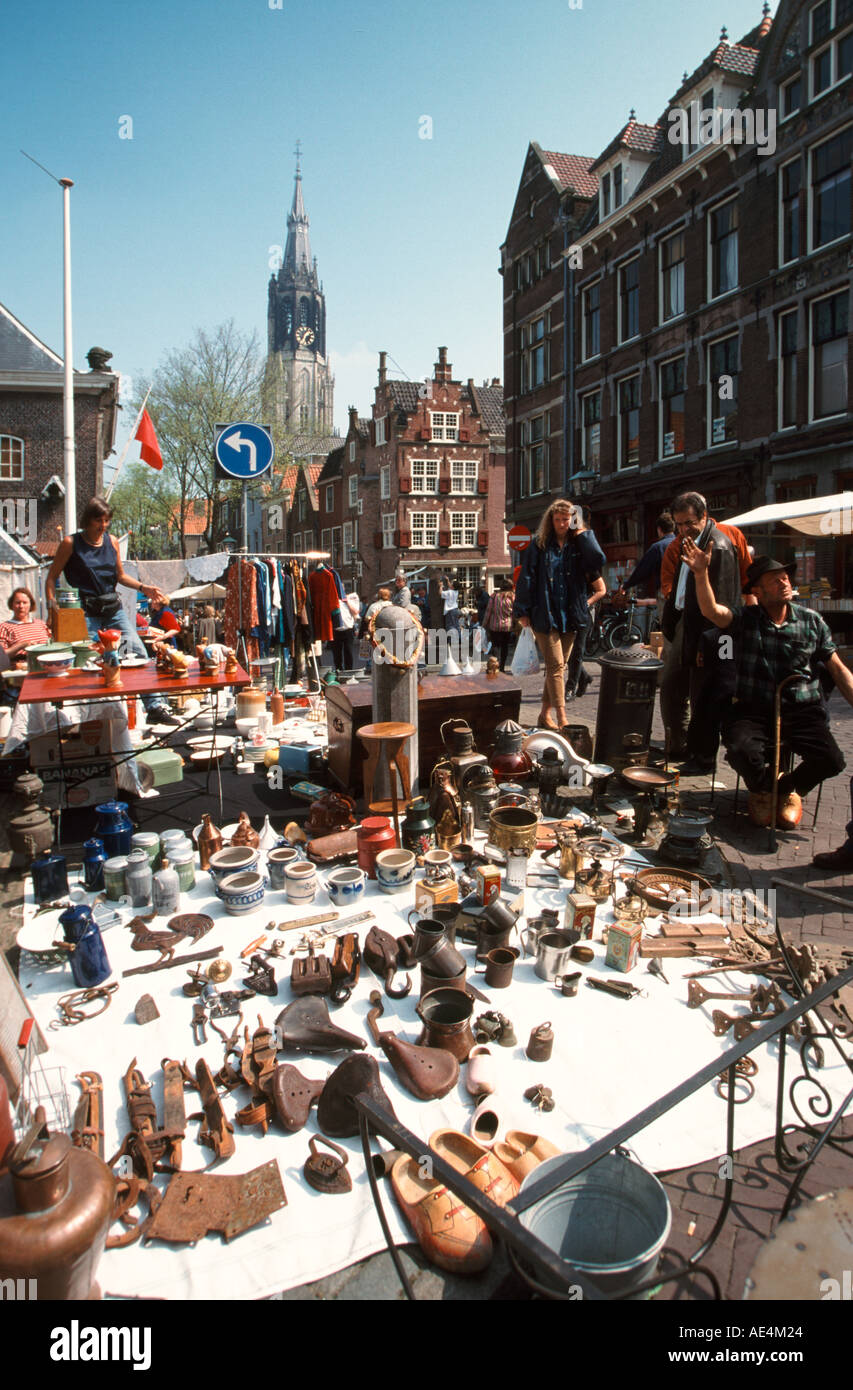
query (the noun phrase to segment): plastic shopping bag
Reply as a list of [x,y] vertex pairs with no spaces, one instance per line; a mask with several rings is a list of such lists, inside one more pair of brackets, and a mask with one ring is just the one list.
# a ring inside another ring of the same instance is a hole
[[510,668],[513,675],[520,676],[538,673],[540,668],[539,656],[532,630],[528,627],[524,627],[521,632],[511,664]]
[[487,656],[491,650],[492,644],[487,632],[485,628],[479,624],[474,624],[471,629],[472,639],[472,644],[475,655],[481,658]]

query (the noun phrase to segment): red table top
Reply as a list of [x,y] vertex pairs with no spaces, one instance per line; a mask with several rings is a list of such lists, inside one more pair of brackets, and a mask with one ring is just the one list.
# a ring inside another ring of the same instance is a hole
[[225,674],[224,669],[214,676],[200,673],[197,661],[191,661],[187,676],[182,678],[160,675],[153,660],[144,666],[122,668],[120,685],[108,687],[104,685],[100,671],[86,671],[72,668],[66,677],[56,677],[28,674],[22,684],[19,700],[22,704],[50,703],[55,704],[101,699],[113,696],[133,697],[138,695],[155,694],[170,696],[249,685],[252,680],[244,669],[238,666],[233,673]]

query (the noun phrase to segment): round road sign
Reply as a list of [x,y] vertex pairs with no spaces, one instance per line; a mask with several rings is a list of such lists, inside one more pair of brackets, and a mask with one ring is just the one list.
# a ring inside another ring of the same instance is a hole
[[508,543],[509,547],[520,552],[525,550],[530,544],[532,537],[531,531],[525,526],[521,524],[516,524],[510,530],[508,534]]

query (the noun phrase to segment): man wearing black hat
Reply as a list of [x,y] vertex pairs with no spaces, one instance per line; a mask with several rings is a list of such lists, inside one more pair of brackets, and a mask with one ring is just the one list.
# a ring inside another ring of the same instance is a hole
[[741,775],[751,793],[769,793],[772,788],[772,754],[774,742],[774,707],[776,688],[785,678],[796,674],[800,679],[787,686],[782,697],[781,732],[783,739],[802,760],[798,767],[779,778],[778,809],[780,821],[789,824],[796,818],[802,796],[844,768],[844,758],[832,737],[813,664],[820,661],[845,699],[853,707],[853,676],[840,660],[825,620],[816,612],[792,603],[791,567],[765,556],[756,558],[747,570],[745,590],[754,594],[758,604],[734,612],[716,601],[708,579],[709,556],[687,538],[682,556],[694,575],[697,599],[703,616],[736,639],[738,664],[734,700],[723,726],[723,739],[731,766]]

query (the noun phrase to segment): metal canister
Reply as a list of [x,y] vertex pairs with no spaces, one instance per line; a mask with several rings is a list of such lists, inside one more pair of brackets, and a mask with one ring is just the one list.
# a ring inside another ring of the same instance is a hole
[[195,873],[194,852],[190,844],[183,845],[172,843],[170,864],[176,870],[180,883],[181,892],[189,892],[195,887],[196,879]]
[[526,1051],[526,1055],[530,1060],[540,1062],[548,1061],[552,1054],[554,1039],[554,1034],[550,1022],[546,1022],[535,1027],[531,1032]]

